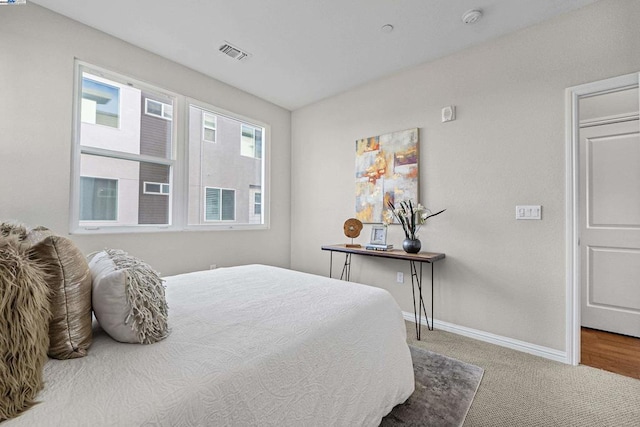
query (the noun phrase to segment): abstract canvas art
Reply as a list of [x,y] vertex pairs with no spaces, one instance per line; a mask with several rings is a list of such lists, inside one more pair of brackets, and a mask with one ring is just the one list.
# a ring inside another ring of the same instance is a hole
[[386,208],[389,201],[395,204],[407,199],[418,200],[419,155],[418,150],[418,128],[407,130],[356,140],[356,218],[365,223],[382,223],[386,216],[388,222],[392,222],[390,214]]

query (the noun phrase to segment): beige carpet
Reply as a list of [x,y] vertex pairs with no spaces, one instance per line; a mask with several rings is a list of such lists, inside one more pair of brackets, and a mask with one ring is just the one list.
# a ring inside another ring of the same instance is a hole
[[547,426],[606,427],[640,426],[640,380],[630,378],[584,366],[576,367],[438,330],[422,332],[422,341],[415,341],[415,324],[407,322],[408,340],[409,344],[464,361],[478,366],[486,370],[465,422],[464,427],[480,426],[503,427]]

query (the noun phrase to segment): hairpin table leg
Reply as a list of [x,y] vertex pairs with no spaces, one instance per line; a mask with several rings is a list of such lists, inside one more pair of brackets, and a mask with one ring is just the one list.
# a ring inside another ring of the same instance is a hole
[[351,257],[352,253],[347,253],[345,257],[345,263],[344,263],[340,279],[343,280],[350,281],[350,275]]
[[[427,324],[428,330],[433,330],[433,318],[431,324],[429,320],[422,294],[422,263],[420,263],[420,269],[419,274],[415,261],[410,261],[412,285],[412,291],[414,307],[414,317],[416,325],[416,339],[421,341],[421,323],[422,313],[424,313],[425,319]],[[433,263],[431,263],[431,312],[433,317]],[[417,299],[416,296],[416,289],[417,291]]]

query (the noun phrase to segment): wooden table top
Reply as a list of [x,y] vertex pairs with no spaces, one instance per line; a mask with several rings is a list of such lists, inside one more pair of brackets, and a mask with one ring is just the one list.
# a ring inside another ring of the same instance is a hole
[[384,251],[380,250],[366,249],[364,246],[359,248],[349,247],[345,244],[336,244],[332,245],[325,245],[321,246],[322,250],[362,255],[405,260],[431,263],[445,258],[445,253],[421,252],[415,254],[411,254],[399,249],[392,249]]

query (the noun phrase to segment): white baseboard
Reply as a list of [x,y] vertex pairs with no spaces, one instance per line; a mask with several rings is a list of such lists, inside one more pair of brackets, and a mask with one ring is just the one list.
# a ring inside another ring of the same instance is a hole
[[[434,328],[468,337],[493,344],[527,353],[563,363],[572,364],[567,358],[566,352],[553,349],[486,332],[434,319]],[[403,311],[403,316],[405,320],[415,323],[415,318],[413,313]],[[428,330],[422,333],[421,338],[428,339]],[[424,317],[421,322],[424,327],[427,327]]]

